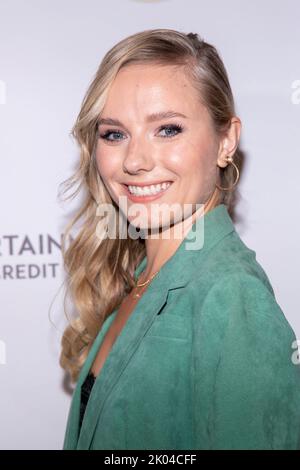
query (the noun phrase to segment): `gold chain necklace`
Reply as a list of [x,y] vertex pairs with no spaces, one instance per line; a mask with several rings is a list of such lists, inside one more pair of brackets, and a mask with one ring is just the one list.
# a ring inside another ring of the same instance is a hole
[[[140,287],[142,287],[148,284],[149,284],[149,283],[155,276],[159,271],[156,271],[149,279],[142,283],[138,284],[137,281],[136,281],[134,289]],[[132,297],[136,298],[140,298],[142,294],[136,293],[132,295],[134,296]]]

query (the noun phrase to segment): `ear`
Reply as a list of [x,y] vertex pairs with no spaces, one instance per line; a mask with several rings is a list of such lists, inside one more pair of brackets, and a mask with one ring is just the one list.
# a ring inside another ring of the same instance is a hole
[[222,169],[228,165],[227,157],[233,155],[237,147],[239,142],[242,124],[240,119],[236,116],[231,119],[230,127],[220,141],[217,163]]

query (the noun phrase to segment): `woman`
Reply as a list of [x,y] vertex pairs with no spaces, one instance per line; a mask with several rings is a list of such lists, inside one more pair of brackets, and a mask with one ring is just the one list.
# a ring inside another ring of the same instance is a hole
[[233,97],[225,68],[215,48],[195,35],[166,29],[142,31],[121,41],[106,54],[86,95],[73,132],[81,148],[80,165],[71,186],[77,181],[87,190],[82,208],[65,233],[82,217],[82,226],[67,250],[63,250],[70,291],[79,316],[66,330],[62,340],[61,364],[76,383],[65,436],[63,449],[295,449],[300,447],[300,369],[292,360],[294,333],[278,304],[266,273],[256,259],[256,254],[243,243],[235,229],[230,215],[239,174],[241,152],[238,148],[241,121],[235,114]]

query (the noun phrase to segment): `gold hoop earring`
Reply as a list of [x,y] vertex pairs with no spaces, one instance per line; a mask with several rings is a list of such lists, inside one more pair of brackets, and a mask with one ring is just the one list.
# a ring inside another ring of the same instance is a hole
[[231,187],[227,188],[222,187],[217,184],[217,183],[215,184],[217,188],[221,190],[228,191],[232,190],[236,185],[239,179],[239,171],[237,167],[233,161],[233,160],[232,156],[228,156],[226,159],[229,163],[233,165],[236,171],[236,178],[234,182]]

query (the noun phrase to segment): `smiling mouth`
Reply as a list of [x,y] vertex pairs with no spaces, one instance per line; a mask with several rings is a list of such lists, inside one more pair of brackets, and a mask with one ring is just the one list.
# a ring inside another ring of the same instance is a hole
[[174,182],[170,181],[169,181],[164,182],[159,184],[141,186],[129,185],[124,184],[124,185],[129,193],[133,196],[138,197],[148,197],[155,196],[166,191],[171,185]]

